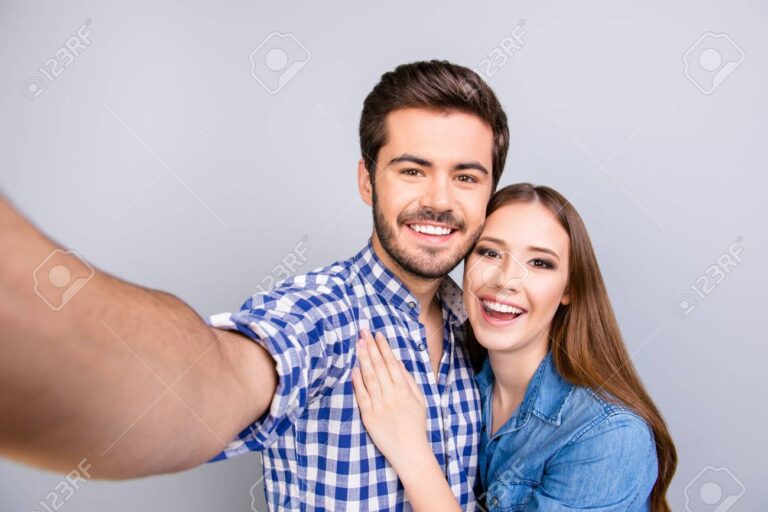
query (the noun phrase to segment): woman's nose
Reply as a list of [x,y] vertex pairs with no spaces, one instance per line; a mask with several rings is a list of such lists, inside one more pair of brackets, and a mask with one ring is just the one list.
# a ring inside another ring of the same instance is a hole
[[516,293],[527,276],[527,271],[525,268],[514,255],[508,254],[496,265],[492,265],[486,268],[483,273],[483,279],[486,284],[496,289],[508,290],[512,293]]

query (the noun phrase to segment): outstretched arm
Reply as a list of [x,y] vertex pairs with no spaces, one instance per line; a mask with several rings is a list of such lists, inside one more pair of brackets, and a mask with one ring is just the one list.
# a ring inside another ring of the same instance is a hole
[[394,468],[403,484],[408,498],[415,511],[461,511],[460,507],[433,453],[427,437],[426,426],[426,412],[424,398],[416,383],[400,361],[395,358],[385,338],[377,332],[375,341],[368,332],[364,331],[361,339],[357,344],[360,367],[353,370],[354,393],[360,409],[362,419],[368,433],[378,448]]
[[[96,478],[129,478],[188,469],[209,460],[251,422],[265,414],[276,387],[275,363],[267,351],[241,334],[211,329],[187,304],[167,293],[134,285],[95,269],[91,279],[62,307],[55,311],[35,290],[34,271],[58,247],[18,213],[0,195],[0,454],[37,467],[64,472],[74,469],[85,458]],[[72,254],[56,253],[58,268],[82,269],[83,263]]]

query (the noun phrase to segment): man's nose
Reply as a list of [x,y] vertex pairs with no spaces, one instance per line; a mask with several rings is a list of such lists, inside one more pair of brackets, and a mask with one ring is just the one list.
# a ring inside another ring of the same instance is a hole
[[430,208],[438,212],[448,211],[452,209],[452,193],[450,179],[449,177],[434,177],[429,182],[427,189],[422,197],[421,206],[426,208]]

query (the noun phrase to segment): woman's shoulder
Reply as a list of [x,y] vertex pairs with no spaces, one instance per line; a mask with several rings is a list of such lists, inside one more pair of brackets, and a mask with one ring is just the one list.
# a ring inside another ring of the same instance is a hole
[[623,447],[635,446],[639,449],[646,450],[650,447],[655,447],[655,443],[652,430],[646,420],[631,408],[622,404],[614,397],[603,391],[581,386],[574,386],[568,409],[568,421],[571,425],[573,433],[568,444],[589,440],[595,441],[602,437],[605,443],[613,443],[620,442]]
[[575,508],[588,509],[617,510],[616,505],[621,504],[623,510],[637,510],[646,505],[658,474],[656,447],[651,429],[644,419],[630,408],[621,405],[610,397],[588,388],[574,386],[563,416],[564,435],[549,458],[545,461],[541,486],[547,490],[546,495],[537,495],[538,505],[568,503]]

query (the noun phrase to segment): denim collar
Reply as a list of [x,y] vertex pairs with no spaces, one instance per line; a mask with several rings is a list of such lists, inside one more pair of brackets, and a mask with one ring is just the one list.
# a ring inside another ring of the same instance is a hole
[[[555,367],[550,350],[538,367],[527,387],[523,402],[509,419],[492,437],[520,429],[529,419],[533,415],[548,423],[557,426],[561,425],[563,408],[575,386],[564,380]],[[475,377],[481,392],[484,412],[484,421],[490,420],[492,392],[494,378],[490,361],[487,357],[480,372]]]
[[[371,237],[365,247],[352,258],[354,265],[362,278],[373,286],[383,299],[412,317],[418,319],[420,308],[420,303],[401,281],[385,265],[374,250]],[[441,301],[443,309],[447,312],[450,325],[455,328],[460,327],[466,318],[466,313],[463,302],[462,291],[450,276],[446,274],[438,288],[437,297]]]

